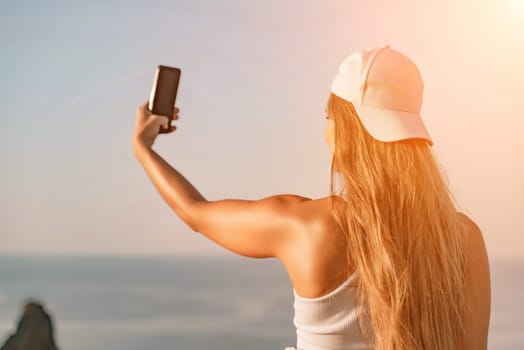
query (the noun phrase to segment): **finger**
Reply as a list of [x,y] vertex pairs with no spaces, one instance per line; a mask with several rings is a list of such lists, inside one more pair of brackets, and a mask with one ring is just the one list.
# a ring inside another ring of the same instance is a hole
[[166,116],[166,121],[165,119],[162,123],[162,127],[164,130],[168,129],[169,131],[170,127],[170,123],[169,118],[168,120]]
[[145,122],[148,125],[152,124],[157,126],[158,127],[163,126],[161,127],[165,127],[165,119],[168,117],[165,117],[158,115],[153,114],[149,116]]
[[168,127],[169,122],[169,118],[167,116],[159,115],[152,115],[152,117],[154,120],[154,122],[162,126],[164,129]]
[[151,117],[156,121],[154,122],[160,125],[165,129],[168,129],[170,126],[171,119],[168,117],[164,115],[152,115]]
[[169,130],[168,133],[171,133],[175,131],[177,127],[175,125],[171,125]]
[[169,132],[171,126],[170,123],[170,119],[168,117],[164,116],[162,116],[162,120],[161,124],[163,129],[166,130],[166,128]]

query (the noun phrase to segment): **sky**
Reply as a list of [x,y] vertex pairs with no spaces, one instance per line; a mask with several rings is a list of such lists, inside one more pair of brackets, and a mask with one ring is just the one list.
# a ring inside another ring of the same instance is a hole
[[232,1],[27,1],[0,1],[0,254],[232,255],[191,229],[164,202],[131,151],[136,108],[148,99],[157,64],[179,67],[182,72],[176,104],[180,109],[176,133],[159,135],[153,148],[197,188],[206,199],[260,199],[274,194],[289,193],[315,198],[329,196],[330,154],[324,139],[325,109],[331,83],[343,58],[358,50],[388,44],[416,62],[424,81],[424,96],[421,114],[434,142],[433,151],[450,184],[460,210],[472,218],[482,230],[490,256],[524,257],[524,99],[521,92],[524,79],[524,0],[362,1],[300,1],[296,0]]

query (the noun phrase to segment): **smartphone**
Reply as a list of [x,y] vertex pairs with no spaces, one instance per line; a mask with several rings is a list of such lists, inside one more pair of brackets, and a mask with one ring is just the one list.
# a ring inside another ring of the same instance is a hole
[[[150,96],[148,106],[149,111],[153,114],[167,116],[169,120],[168,126],[170,126],[173,117],[176,98],[181,72],[180,68],[162,65],[158,65],[155,74],[153,85]],[[169,127],[166,129],[161,126],[159,133],[166,133],[169,131]]]

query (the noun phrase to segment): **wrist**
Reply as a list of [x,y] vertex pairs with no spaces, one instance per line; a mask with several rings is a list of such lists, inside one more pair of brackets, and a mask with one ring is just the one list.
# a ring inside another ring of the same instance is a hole
[[152,148],[143,141],[136,139],[133,142],[133,150],[136,157],[139,158],[142,154]]

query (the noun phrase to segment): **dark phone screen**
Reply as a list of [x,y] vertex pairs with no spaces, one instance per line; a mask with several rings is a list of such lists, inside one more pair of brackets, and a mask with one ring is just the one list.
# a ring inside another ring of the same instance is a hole
[[155,93],[153,99],[152,114],[163,115],[170,117],[173,117],[173,112],[178,86],[180,76],[180,72],[178,69],[172,68],[159,67],[158,77],[157,77]]

